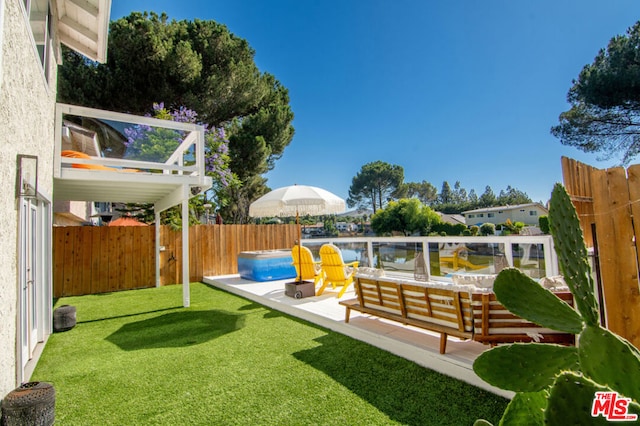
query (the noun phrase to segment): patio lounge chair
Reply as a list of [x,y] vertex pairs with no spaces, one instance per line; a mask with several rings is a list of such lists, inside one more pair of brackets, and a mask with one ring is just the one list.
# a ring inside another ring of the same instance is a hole
[[320,261],[315,261],[311,252],[306,246],[296,245],[291,250],[293,261],[293,265],[295,266],[297,275],[296,280],[298,281],[309,280],[313,280],[315,286],[323,277],[322,269],[320,265]]
[[329,282],[335,290],[337,285],[342,285],[343,287],[338,294],[338,299],[342,296],[348,287],[354,280],[354,275],[357,270],[359,262],[355,261],[347,264],[343,261],[342,254],[339,248],[332,244],[326,244],[321,247],[320,252],[322,267],[324,273],[323,284],[316,295],[321,295]]

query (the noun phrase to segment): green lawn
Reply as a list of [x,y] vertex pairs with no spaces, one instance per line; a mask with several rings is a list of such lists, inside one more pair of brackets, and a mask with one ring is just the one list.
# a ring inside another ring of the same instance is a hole
[[497,423],[508,402],[503,398],[432,371],[371,346],[203,284],[194,282],[191,286],[191,308],[182,308],[182,286],[175,286],[60,299],[55,305],[69,304],[77,307],[77,325],[72,330],[52,335],[31,380],[52,382],[56,390],[56,424],[65,425],[195,425],[381,425],[396,424],[419,425],[470,425],[479,417]]

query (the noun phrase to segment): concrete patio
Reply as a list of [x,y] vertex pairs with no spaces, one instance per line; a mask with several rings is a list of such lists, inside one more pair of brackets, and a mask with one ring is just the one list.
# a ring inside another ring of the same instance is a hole
[[348,289],[342,299],[337,299],[338,289],[333,290],[329,288],[320,296],[297,299],[284,295],[285,283],[292,279],[261,282],[256,282],[241,278],[239,275],[218,276],[204,277],[202,282],[243,297],[268,307],[370,344],[395,354],[430,369],[466,382],[478,387],[509,398],[513,396],[512,392],[496,388],[486,383],[475,374],[472,367],[473,362],[477,356],[490,347],[470,340],[463,341],[449,336],[445,355],[439,353],[439,335],[425,330],[353,311],[349,323],[345,323],[345,308],[338,304],[338,300],[347,300],[355,297],[353,288]]

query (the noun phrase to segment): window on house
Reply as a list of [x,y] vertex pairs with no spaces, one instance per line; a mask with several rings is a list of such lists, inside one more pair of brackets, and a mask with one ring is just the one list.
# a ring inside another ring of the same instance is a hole
[[476,216],[480,217],[484,217],[484,214],[481,213]]
[[468,214],[467,217],[470,218],[474,218],[474,214]]
[[52,24],[52,15],[49,0],[24,0],[24,4],[28,17],[35,45],[43,70],[46,81],[48,82],[49,76],[49,58],[51,54]]
[[493,213],[489,213],[488,212],[487,217],[492,218],[496,215]]
[[537,211],[531,211],[529,212],[530,216],[537,216]]

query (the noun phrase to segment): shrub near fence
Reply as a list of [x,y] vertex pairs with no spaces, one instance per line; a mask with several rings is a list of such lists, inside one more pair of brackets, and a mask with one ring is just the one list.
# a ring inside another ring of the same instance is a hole
[[[155,226],[143,227],[53,227],[53,277],[54,297],[93,294],[156,286],[155,263]],[[244,251],[279,249],[292,247],[297,237],[297,227],[293,225],[196,225],[189,228],[190,255],[189,259],[190,281],[199,281],[205,276],[237,274],[237,254]],[[160,226],[160,244],[165,248],[160,254],[160,286],[181,282],[182,270],[182,232],[172,230],[167,226]]]

